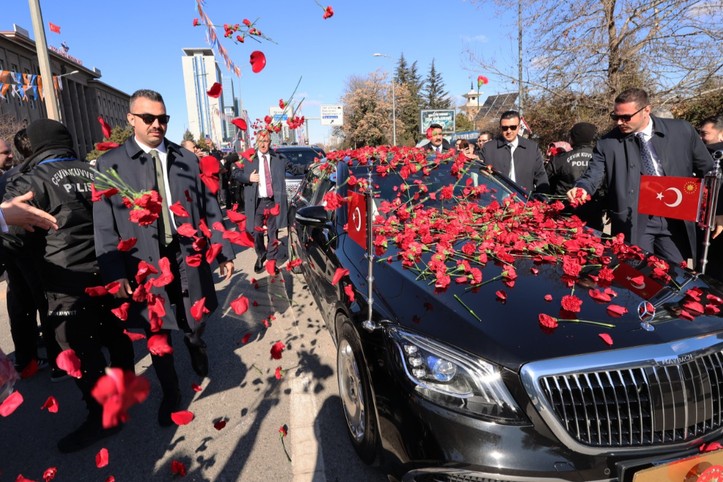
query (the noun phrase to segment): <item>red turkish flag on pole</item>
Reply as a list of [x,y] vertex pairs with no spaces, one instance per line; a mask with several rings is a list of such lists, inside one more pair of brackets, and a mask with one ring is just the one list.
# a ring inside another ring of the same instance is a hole
[[51,32],[59,34],[61,33],[61,27],[51,22],[49,22],[49,28]]
[[365,196],[357,192],[350,192],[348,207],[348,218],[347,231],[351,239],[361,246],[365,249],[367,248],[367,209]]
[[638,206],[638,213],[697,222],[701,197],[701,179],[689,177],[659,176],[641,176],[640,190]]

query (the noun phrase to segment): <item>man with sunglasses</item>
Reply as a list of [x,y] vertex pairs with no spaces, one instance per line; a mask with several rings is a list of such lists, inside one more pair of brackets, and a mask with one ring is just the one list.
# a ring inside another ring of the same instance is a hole
[[[614,109],[609,116],[617,125],[597,142],[587,170],[567,194],[570,200],[588,194],[592,195],[607,181],[608,190],[605,202],[611,221],[611,231],[613,235],[624,233],[626,241],[677,264],[691,257],[696,262],[696,229],[694,223],[638,213],[638,199],[641,175],[690,177],[695,176],[701,177],[713,167],[713,161],[696,131],[690,124],[682,120],[658,118],[650,115],[651,107],[647,92],[638,88],[632,88],[619,93],[614,102]],[[718,225],[723,220],[723,216],[717,216]]]
[[[204,327],[204,313],[211,314],[218,306],[211,266],[213,262],[218,262],[220,274],[228,280],[233,272],[233,249],[220,230],[212,229],[210,240],[200,227],[203,220],[209,228],[223,221],[223,215],[215,196],[201,180],[198,158],[187,150],[164,138],[169,120],[163,99],[158,92],[140,89],[131,96],[127,118],[135,133],[124,144],[100,157],[96,169],[105,173],[112,169],[134,190],[139,192],[155,190],[164,198],[158,220],[145,227],[129,220],[130,211],[119,195],[104,198],[94,203],[94,212],[96,251],[104,282],[120,282],[120,289],[115,296],[130,304],[128,311],[128,327],[140,321],[148,337],[161,334],[171,345],[171,330],[181,330],[190,355],[192,368],[200,377],[208,374],[208,360],[206,346],[201,337]],[[171,413],[179,409],[181,398],[178,379],[172,354],[150,355],[163,392],[163,397],[158,413],[158,421],[161,426],[172,426]],[[159,260],[167,258],[173,280],[164,286],[150,286],[136,275],[141,261],[152,263],[160,273]],[[144,288],[162,298],[165,314],[161,316],[159,327],[157,309],[150,316]],[[134,238],[138,241],[128,250],[120,250],[119,243]],[[189,223],[195,232],[191,235],[179,233],[178,227]],[[213,245],[222,247],[214,259],[208,259],[207,252]],[[198,312],[198,302],[206,307]]]
[[518,135],[520,126],[520,114],[516,111],[505,111],[501,116],[499,125],[500,133],[494,140],[485,143],[480,152],[481,159],[501,173],[507,176],[530,194],[534,192],[548,192],[549,188],[548,178],[544,166],[542,154],[537,143]]

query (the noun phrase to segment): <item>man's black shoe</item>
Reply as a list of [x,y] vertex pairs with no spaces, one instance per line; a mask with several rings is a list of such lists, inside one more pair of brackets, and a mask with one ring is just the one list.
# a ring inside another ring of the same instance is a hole
[[158,413],[158,422],[160,426],[165,427],[171,426],[173,422],[171,414],[179,410],[181,402],[181,395],[180,390],[176,389],[176,391],[169,395],[164,394],[163,398],[162,398]]
[[[193,369],[199,376],[204,377],[208,376],[209,366],[207,351],[205,344],[199,345],[191,344],[187,337],[183,339],[189,351],[191,359],[191,364]],[[200,343],[203,343],[202,339]]]
[[93,420],[89,418],[77,429],[61,439],[56,445],[61,453],[70,453],[78,451],[90,446],[99,441],[105,438],[113,435],[119,432],[123,427],[123,423],[108,429],[104,429],[99,421]]
[[266,255],[262,255],[261,257],[257,258],[257,260],[255,263],[254,268],[254,272],[258,274],[264,271],[265,270],[265,266],[264,264],[266,260]]

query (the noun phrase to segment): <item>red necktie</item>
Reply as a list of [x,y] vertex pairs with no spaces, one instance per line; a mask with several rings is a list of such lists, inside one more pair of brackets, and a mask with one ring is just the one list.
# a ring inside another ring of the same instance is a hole
[[268,154],[263,154],[264,168],[265,179],[266,187],[266,191],[267,197],[273,197],[273,192],[271,176],[269,163]]

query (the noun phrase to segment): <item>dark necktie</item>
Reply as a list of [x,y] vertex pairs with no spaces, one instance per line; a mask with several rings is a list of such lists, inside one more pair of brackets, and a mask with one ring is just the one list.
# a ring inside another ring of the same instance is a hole
[[165,177],[163,175],[163,166],[158,151],[153,149],[149,152],[154,161],[157,188],[162,199],[162,203],[161,216],[158,220],[158,226],[159,240],[164,246],[168,246],[173,240],[172,235],[167,194]]
[[509,176],[508,176],[512,181],[516,181],[515,176],[514,161],[514,157],[512,149],[512,144],[507,143],[509,144],[505,145],[510,153],[510,169]]
[[644,134],[642,132],[638,132],[634,135],[637,137],[640,149],[640,153],[642,164],[643,170],[643,174],[648,175],[655,176],[659,175],[657,171],[655,163],[653,159],[652,153],[648,144],[645,140]]
[[273,197],[273,192],[271,176],[269,162],[269,158],[268,154],[262,154],[264,166],[265,181],[266,187],[266,193],[268,198]]

